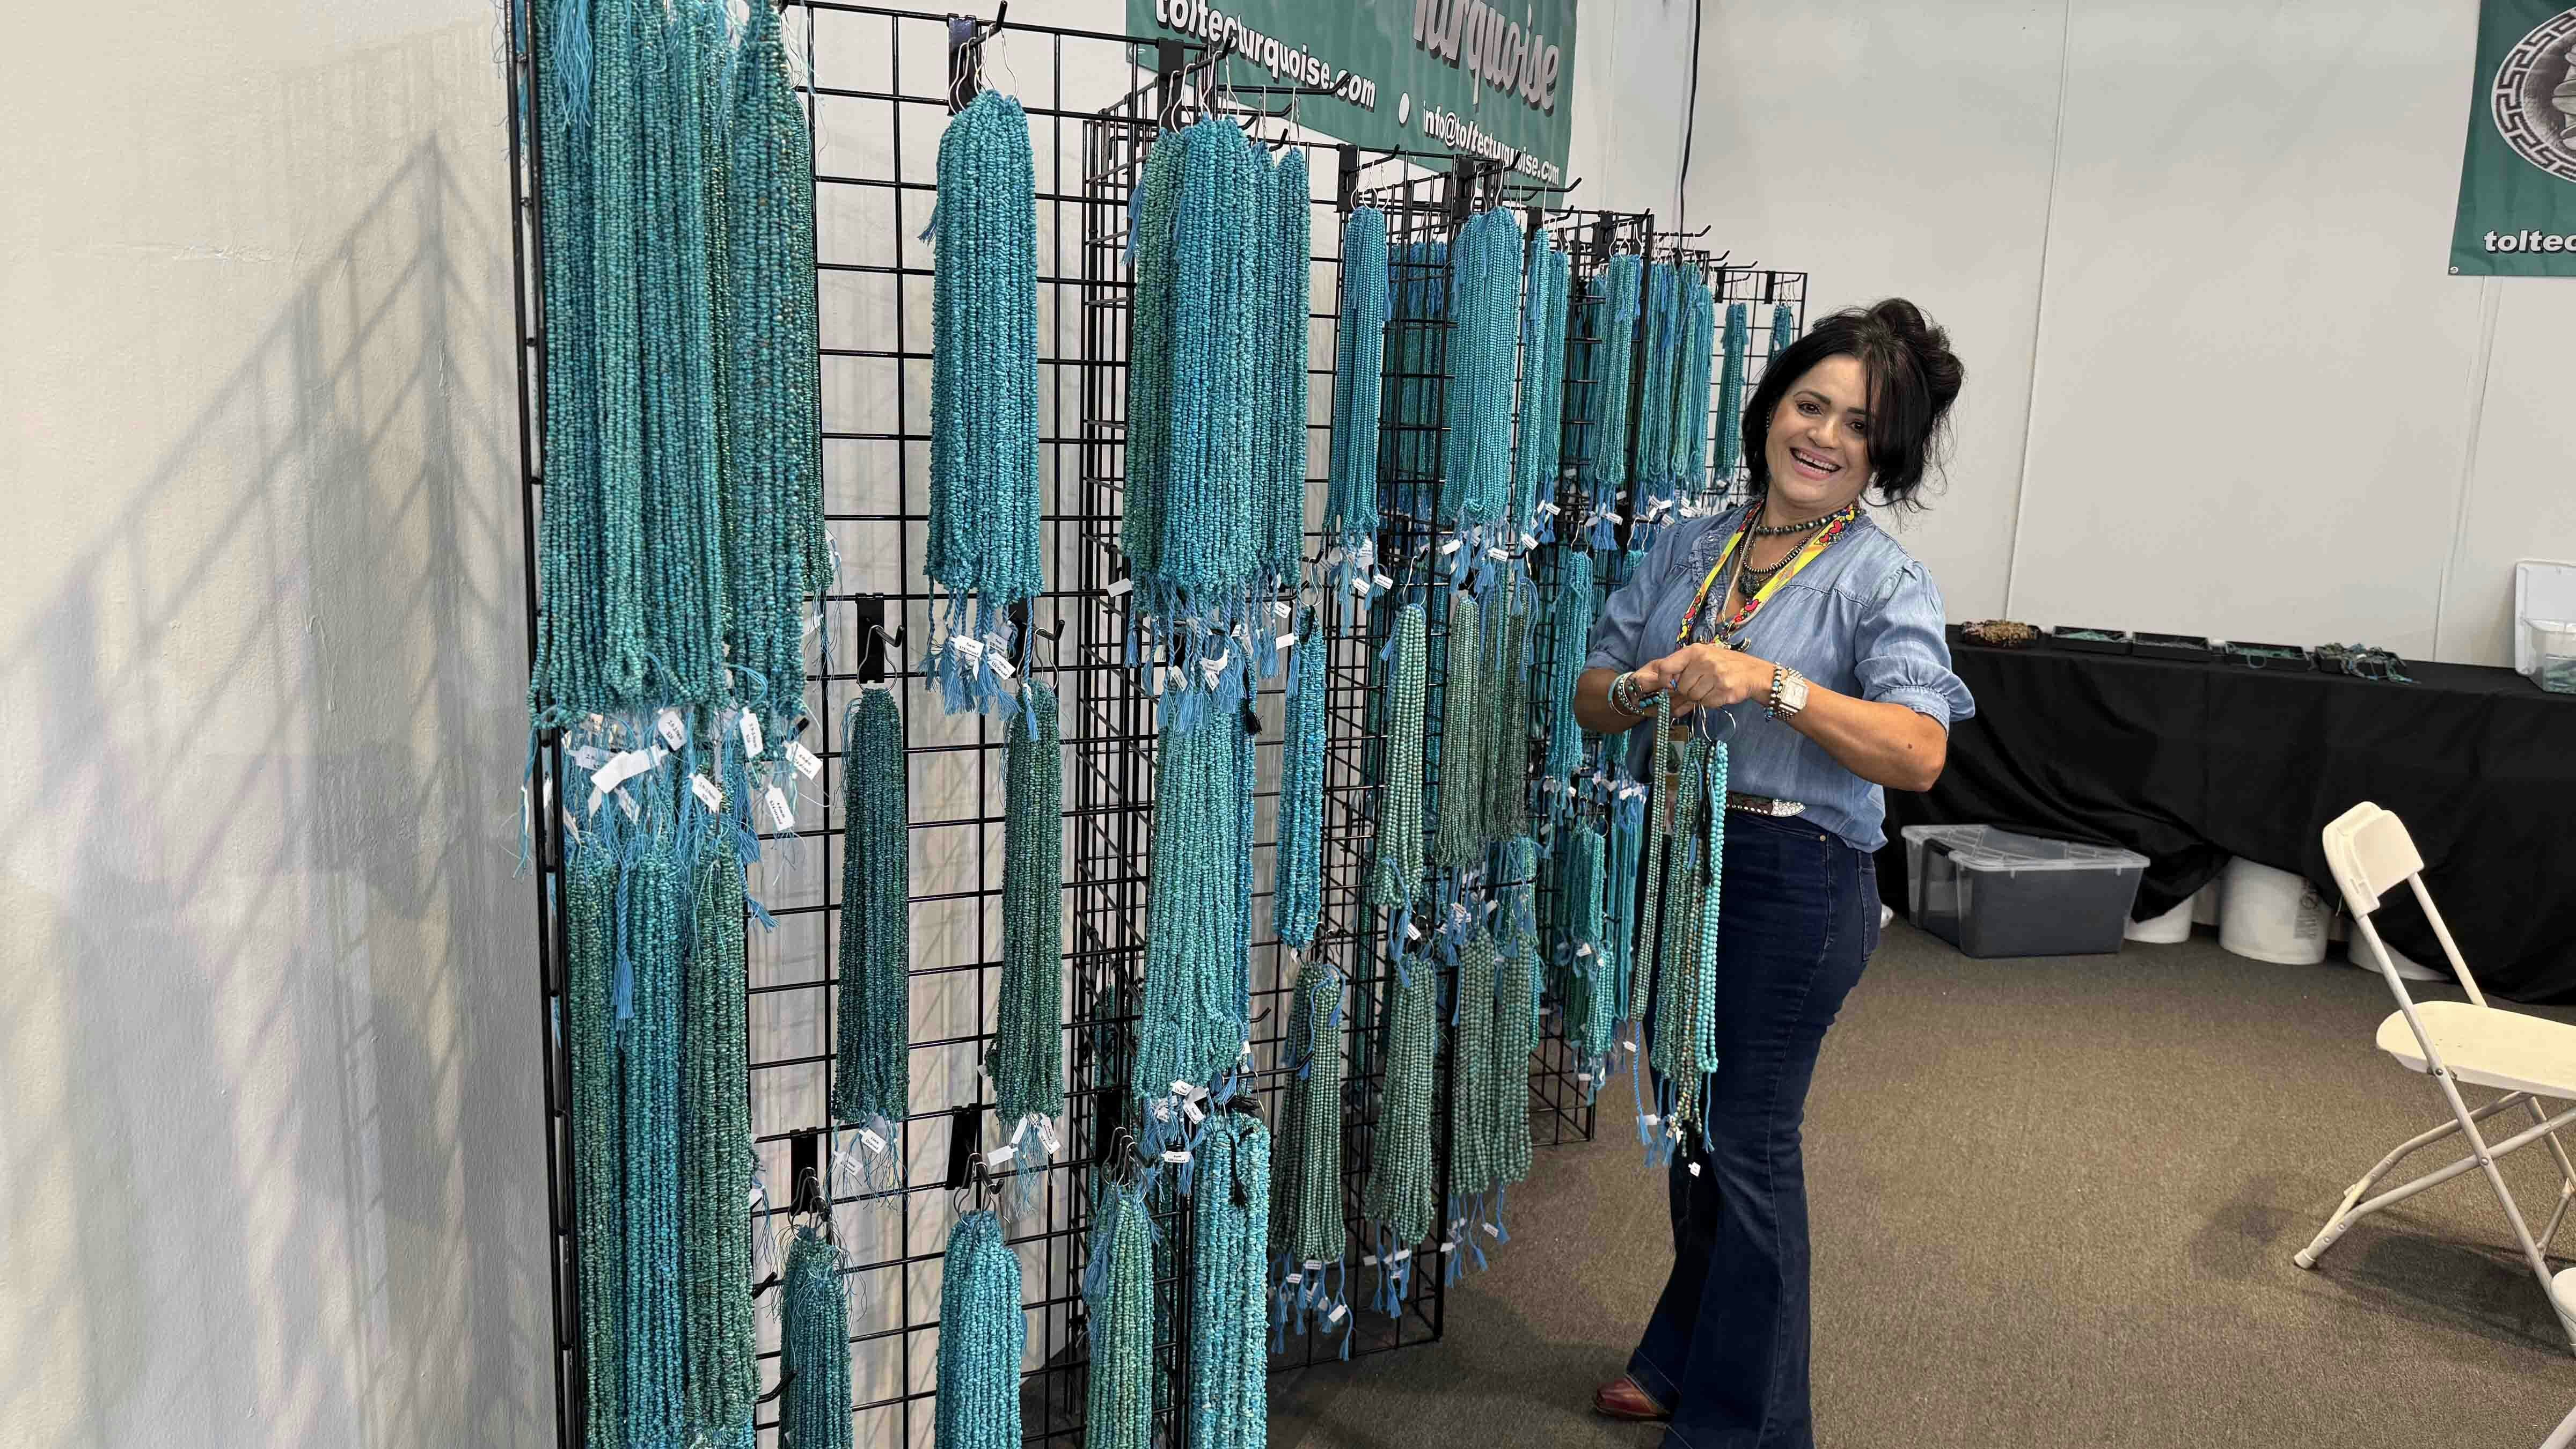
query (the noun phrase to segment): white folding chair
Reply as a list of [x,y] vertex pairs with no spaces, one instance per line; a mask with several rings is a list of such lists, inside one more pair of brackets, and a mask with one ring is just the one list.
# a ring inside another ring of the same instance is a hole
[[[2293,1260],[2307,1269],[2357,1221],[2476,1168],[2487,1177],[2571,1346],[2576,1346],[2576,1268],[2553,1278],[2545,1251],[2576,1196],[2576,1169],[2554,1132],[2576,1118],[2576,1105],[2549,1117],[2540,1102],[2576,1103],[2576,1026],[2489,1007],[2420,877],[2424,862],[2397,816],[2364,801],[2323,828],[2323,848],[2340,889],[2399,1007],[2377,1028],[2376,1044],[2409,1070],[2429,1074],[2440,1088],[2454,1119],[2400,1144],[2348,1190],[2329,1222]],[[2414,1001],[2371,920],[2383,894],[2402,880],[2412,889],[2469,1001]],[[2544,1233],[2534,1239],[2496,1164],[2504,1155],[2545,1140],[2562,1173],[2559,1200]],[[2363,1194],[2408,1155],[2456,1133],[2468,1138],[2470,1156],[2364,1201]],[[2518,1107],[2527,1109],[2534,1125],[2498,1142],[2489,1143],[2478,1124]],[[2501,1090],[2505,1095],[2472,1111],[2460,1095],[2460,1084]]]

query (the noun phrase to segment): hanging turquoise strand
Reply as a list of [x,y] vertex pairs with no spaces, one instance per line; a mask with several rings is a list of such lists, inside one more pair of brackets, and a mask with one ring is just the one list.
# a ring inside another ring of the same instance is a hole
[[1052,1128],[1046,1125],[1064,1110],[1062,1078],[1062,763],[1056,693],[1033,679],[1023,685],[1024,708],[1011,719],[1005,758],[1004,968],[994,1048],[988,1066],[998,1116],[1014,1150],[1011,1163],[1022,1186],[1034,1185],[1034,1167],[1054,1154]]
[[1379,423],[1384,352],[1390,307],[1385,217],[1373,208],[1358,208],[1345,221],[1341,247],[1341,300],[1337,327],[1328,498],[1324,526],[1336,585],[1365,598],[1374,592],[1375,540],[1380,524],[1378,492]]
[[1486,803],[1479,831],[1488,843],[1519,835],[1526,827],[1531,721],[1531,638],[1536,588],[1521,570],[1513,569],[1497,575],[1498,598],[1485,624],[1488,685],[1482,693],[1486,706],[1485,732],[1481,747]]
[[1529,1118],[1529,1057],[1539,1043],[1537,962],[1539,946],[1534,901],[1539,850],[1535,840],[1520,835],[1502,845],[1497,938],[1498,962],[1495,989],[1495,1022],[1492,1040],[1494,1065],[1487,1119],[1495,1150],[1497,1187],[1525,1180],[1533,1163]]
[[1387,724],[1379,789],[1376,847],[1371,872],[1369,904],[1401,913],[1408,910],[1419,891],[1424,867],[1423,789],[1426,624],[1423,606],[1413,603],[1399,612],[1389,647],[1383,689]]
[[1672,432],[1677,486],[1685,495],[1695,495],[1714,484],[1722,485],[1726,480],[1709,477],[1713,406],[1710,382],[1713,349],[1716,337],[1714,295],[1706,280],[1695,271],[1686,274],[1683,291],[1686,314],[1674,401],[1676,417]]
[[1481,820],[1485,799],[1483,744],[1486,729],[1484,692],[1490,680],[1482,655],[1480,607],[1465,593],[1452,593],[1444,647],[1446,675],[1438,760],[1440,799],[1431,863],[1452,869],[1481,862],[1484,842]]
[[669,1270],[680,1260],[680,1016],[690,883],[668,842],[648,835],[636,842],[620,886],[620,967],[631,980],[618,1031],[622,1058],[624,1320],[619,1340],[627,1433],[641,1443],[679,1442],[686,1424],[681,1358],[682,1310],[679,1275]]
[[1304,506],[1307,492],[1311,195],[1304,151],[1291,147],[1281,156],[1269,180],[1273,228],[1265,263],[1263,316],[1269,330],[1261,345],[1260,365],[1267,374],[1257,385],[1256,397],[1261,409],[1260,501],[1255,520],[1264,541],[1259,562],[1259,584],[1276,590],[1295,587],[1304,550]]
[[1547,751],[1544,766],[1553,799],[1561,804],[1571,802],[1570,783],[1583,757],[1584,733],[1574,715],[1575,690],[1588,653],[1590,625],[1594,615],[1592,558],[1586,551],[1558,549],[1559,577],[1550,605],[1551,625],[1549,652],[1542,675],[1545,697]]
[[1020,1403],[1021,1365],[1027,1341],[1020,1264],[992,1211],[979,1209],[963,1215],[952,1230],[944,1256],[937,1361],[935,1442],[939,1449],[1017,1449],[1022,1441]]
[[1238,715],[1213,713],[1185,726],[1168,715],[1161,730],[1156,767],[1145,985],[1132,1088],[1137,1098],[1161,1099],[1176,1081],[1208,1088],[1233,1067],[1248,1036],[1250,840],[1247,814],[1252,770],[1251,742]]
[[1340,1330],[1347,1355],[1350,1327],[1346,1301],[1334,1285],[1345,1268],[1347,1242],[1342,1203],[1341,1117],[1344,1064],[1339,1030],[1341,978],[1329,963],[1310,960],[1299,972],[1285,1044],[1289,1077],[1277,1135],[1270,1222],[1270,1247],[1281,1266],[1281,1284],[1273,1314],[1274,1348],[1283,1347],[1285,1333]]
[[1151,1216],[1139,1193],[1114,1185],[1103,1195],[1090,1246],[1092,1266],[1087,1270],[1084,1294],[1089,1310],[1090,1361],[1087,1391],[1085,1449],[1152,1449],[1155,1350],[1154,1259]]
[[1256,1114],[1222,1110],[1208,1122],[1198,1147],[1192,1214],[1195,1273],[1191,1294],[1190,1445],[1195,1449],[1261,1449],[1267,1440],[1266,1269],[1271,1173],[1270,1135]]
[[755,1156],[750,1127],[744,953],[744,876],[730,845],[721,845],[698,866],[694,912],[696,941],[686,968],[681,1149],[686,1382],[689,1426],[714,1441],[749,1430],[759,1381],[753,1316],[751,1225],[746,1211]]
[[1400,1311],[1407,1291],[1414,1251],[1434,1230],[1438,1168],[1431,1145],[1438,1046],[1437,974],[1428,960],[1414,956],[1389,983],[1393,998],[1386,1020],[1387,1046],[1385,1084],[1362,1201],[1363,1216],[1378,1225],[1376,1252],[1370,1255],[1380,1270],[1380,1293],[1375,1306],[1391,1315]]
[[1028,640],[1011,638],[1007,607],[1034,597],[1043,587],[1039,518],[1034,180],[1026,116],[1016,99],[988,89],[950,120],[939,147],[937,205],[932,218],[935,270],[928,576],[949,592],[951,602],[934,665],[947,709],[1004,713],[1015,704],[1004,682],[1026,668]]
[[1565,352],[1570,266],[1568,255],[1552,247],[1543,229],[1531,233],[1521,340],[1518,435],[1514,452],[1514,505],[1508,528],[1521,534],[1524,547],[1555,538],[1550,519],[1559,466],[1563,420]]
[[859,1127],[863,1169],[872,1188],[892,1185],[897,1165],[896,1135],[908,1112],[909,1052],[908,795],[902,723],[890,688],[864,686],[845,712],[844,819],[848,830],[843,859],[841,935],[838,957],[838,1045],[832,1103],[836,1120]]
[[623,1361],[617,1347],[623,1328],[623,1218],[619,1166],[623,1140],[613,982],[617,973],[616,864],[605,849],[585,844],[572,850],[565,869],[565,894],[568,940],[565,1015],[572,1079],[571,1108],[582,1342],[588,1347],[584,1410],[590,1443],[625,1444]]
[[1730,481],[1741,460],[1746,352],[1749,345],[1749,321],[1746,303],[1730,303],[1726,311],[1723,366],[1719,384],[1716,471]]
[[1485,525],[1500,529],[1512,515],[1512,418],[1520,320],[1522,235],[1511,213],[1497,209],[1468,217],[1450,248],[1449,336],[1447,342],[1448,393],[1440,522],[1470,531],[1472,547],[1482,548]]
[[797,1227],[789,1247],[780,1287],[781,1442],[792,1449],[849,1449],[853,1441],[850,1349],[847,1304],[840,1253],[818,1224],[809,1222]]
[[1626,485],[1634,334],[1640,308],[1643,262],[1632,254],[1613,257],[1591,281],[1587,306],[1590,335],[1598,339],[1591,351],[1593,385],[1585,390],[1578,479],[1588,498],[1591,545],[1597,550],[1617,550],[1621,495]]
[[1328,645],[1317,610],[1311,605],[1299,611],[1286,689],[1279,808],[1279,836],[1272,924],[1281,942],[1300,953],[1311,948],[1321,915],[1321,829],[1324,796],[1323,767],[1327,733],[1325,664]]
[[1472,1233],[1458,1234],[1467,1221],[1491,1222],[1486,1195],[1501,1185],[1502,1145],[1495,1076],[1501,1065],[1496,1058],[1494,1037],[1498,1022],[1497,978],[1498,950],[1491,932],[1478,927],[1459,952],[1452,1012],[1454,1121],[1459,1128],[1452,1152],[1449,1206],[1454,1240],[1464,1242],[1464,1252],[1452,1247],[1448,1268],[1453,1276],[1468,1265],[1461,1260],[1470,1258],[1483,1267],[1483,1254]]

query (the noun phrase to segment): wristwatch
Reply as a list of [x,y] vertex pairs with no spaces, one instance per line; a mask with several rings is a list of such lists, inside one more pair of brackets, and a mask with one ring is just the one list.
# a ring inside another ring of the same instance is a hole
[[1789,719],[1803,710],[1808,700],[1810,689],[1809,681],[1794,669],[1775,665],[1767,707],[1768,714],[1775,719]]
[[1608,703],[1618,712],[1641,719],[1654,713],[1657,695],[1640,699],[1636,697],[1633,682],[1634,671],[1626,671],[1614,677],[1607,694]]

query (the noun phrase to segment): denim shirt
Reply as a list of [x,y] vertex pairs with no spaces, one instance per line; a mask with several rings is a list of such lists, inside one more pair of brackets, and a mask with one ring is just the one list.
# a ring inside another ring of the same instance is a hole
[[[1747,653],[1798,670],[1816,685],[1862,699],[1903,705],[1947,727],[1975,712],[1972,695],[1951,668],[1941,597],[1925,568],[1864,514],[1806,568],[1784,582],[1734,639]],[[1838,764],[1822,746],[1768,716],[1760,699],[1697,715],[1700,731],[1729,741],[1729,787],[1734,791],[1804,802],[1806,818],[1864,852],[1883,846],[1884,791]],[[1592,633],[1587,667],[1632,670],[1671,653],[1694,594],[1743,517],[1741,507],[1672,526],[1610,598]],[[1640,780],[1650,767],[1651,730],[1635,730],[1626,768]]]

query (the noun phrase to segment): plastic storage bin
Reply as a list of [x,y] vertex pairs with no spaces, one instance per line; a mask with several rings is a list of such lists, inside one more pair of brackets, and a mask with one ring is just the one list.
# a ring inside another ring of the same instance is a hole
[[2576,623],[2532,619],[2523,622],[2526,644],[2524,656],[2529,661],[2523,672],[2543,688],[2554,692],[2576,694]]
[[1915,925],[1947,940],[1973,959],[2117,953],[2148,859],[2122,848],[2038,839],[1986,825],[1906,827],[1910,916]]

